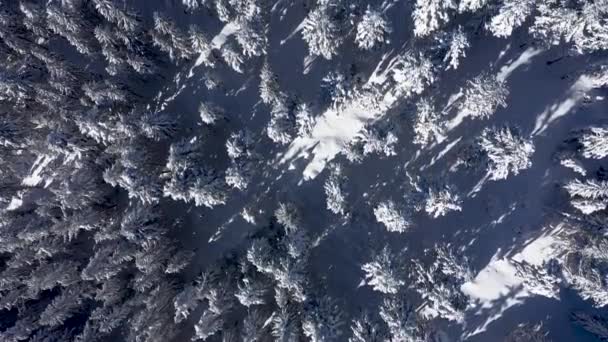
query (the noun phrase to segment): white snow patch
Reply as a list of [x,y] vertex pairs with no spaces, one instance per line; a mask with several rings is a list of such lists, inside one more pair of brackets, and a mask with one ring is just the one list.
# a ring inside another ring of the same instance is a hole
[[317,56],[312,55],[308,55],[304,58],[303,63],[303,74],[308,74],[310,71],[314,62],[317,58]]
[[488,326],[493,322],[501,318],[504,312],[505,312],[510,308],[523,302],[520,294],[516,294],[511,297],[504,300],[504,302],[500,303],[500,307],[491,309],[494,313],[489,316],[482,325],[476,328],[473,332],[467,333],[464,335],[462,340],[465,340],[473,336],[486,331]]
[[[460,99],[465,95],[463,89],[459,89],[458,93],[452,94],[448,100],[447,105],[443,108],[442,112],[445,116],[445,114],[449,113],[453,106],[457,104]],[[459,111],[455,117],[446,123],[445,132],[446,134],[455,128],[460,125],[466,116],[462,111]]]
[[519,67],[526,64],[529,64],[532,58],[544,51],[541,49],[537,49],[530,47],[524,51],[515,61],[509,64],[502,67],[497,75],[497,79],[502,82],[504,81]]
[[505,56],[507,52],[510,48],[511,47],[511,43],[508,43],[506,47],[502,50],[500,52],[495,62],[496,65],[504,56]]
[[556,255],[559,249],[556,248],[559,244],[558,240],[554,237],[550,235],[545,235],[536,239],[525,247],[521,252],[513,256],[513,260],[520,262],[524,261],[530,264],[539,266]]
[[332,109],[327,110],[318,120],[309,137],[298,137],[291,143],[287,151],[281,159],[281,164],[295,158],[303,158],[312,153],[313,157],[302,173],[305,180],[313,179],[325,168],[326,164],[334,158],[364,127],[366,123],[374,118],[370,112],[359,106],[354,105],[349,108],[339,113]]
[[446,114],[457,101],[464,95],[464,91],[462,89],[458,89],[460,90],[456,93],[449,96],[446,106],[443,108],[442,113]]
[[[239,26],[235,23],[233,22],[228,22],[216,36],[212,39],[211,44],[212,48],[215,49],[220,49],[224,44],[228,37],[229,37],[234,34],[239,30]],[[198,63],[198,59],[197,62]]]
[[538,116],[536,120],[535,127],[532,134],[534,136],[544,132],[552,122],[568,114],[575,105],[582,99],[588,91],[594,88],[594,78],[586,75],[581,75],[571,87],[568,92],[566,99],[549,107]]
[[465,112],[461,111],[459,111],[457,115],[451,120],[446,124],[446,132],[448,132],[459,126],[467,116]]
[[498,225],[503,223],[505,219],[511,215],[515,211],[516,207],[516,205],[512,204],[507,212],[506,212],[502,214],[497,218],[492,221],[489,226],[491,227],[495,227]]
[[[287,163],[295,159],[306,159],[312,154],[312,159],[303,171],[303,180],[309,180],[315,178],[336,155],[341,152],[352,139],[369,123],[381,118],[387,111],[402,95],[398,88],[385,89],[385,94],[377,108],[368,108],[363,105],[370,99],[360,98],[351,100],[339,111],[333,108],[329,108],[318,118],[309,137],[299,137],[292,141],[286,152],[280,157],[280,164]],[[398,57],[394,58],[382,72],[381,68],[389,54],[385,54],[368,80],[368,84],[374,86],[384,84]]]
[[40,184],[43,179],[41,175],[42,172],[50,162],[54,160],[54,157],[47,155],[39,155],[34,163],[31,168],[30,174],[22,180],[22,185],[31,186],[36,186]]
[[[462,140],[462,136],[446,145],[437,155],[433,157],[429,164],[425,165],[419,169],[422,171],[429,167],[433,166],[434,164],[444,156],[455,146]],[[442,141],[444,138],[446,137],[442,137]]]
[[[442,110],[442,114],[446,115],[449,113],[453,106],[457,104],[459,99],[463,97],[464,93],[462,87],[457,93],[450,95],[450,96],[446,105]],[[445,126],[445,130],[444,134],[446,134],[461,124],[463,120],[466,116],[459,113],[454,118],[447,122]]]
[[[505,311],[515,305],[523,303],[524,299],[533,295],[522,286],[523,280],[516,275],[517,273],[512,261],[523,262],[539,266],[557,254],[559,242],[553,234],[560,230],[560,225],[529,243],[522,251],[509,258],[498,258],[499,250],[493,257],[486,267],[481,270],[473,280],[461,285],[461,291],[472,299],[475,304],[474,308],[479,313],[483,313],[483,309],[492,309],[493,314],[486,319],[485,323],[465,336],[469,337],[485,331],[490,323],[500,318]],[[498,302],[502,302],[500,309],[495,308]]]
[[482,308],[492,308],[493,302],[509,294],[513,289],[521,285],[521,280],[516,277],[516,270],[508,260],[504,259],[497,260],[493,258],[487,266],[479,272],[473,280],[462,285],[461,290],[462,292],[478,302]]
[[484,177],[480,179],[480,180],[473,188],[468,194],[467,192],[467,197],[475,197],[475,196],[483,187],[490,177],[490,173],[486,173]]
[[495,255],[487,266],[471,281],[466,283],[461,286],[461,291],[472,299],[474,303],[473,309],[477,311],[477,315],[482,315],[486,309],[490,314],[489,317],[485,318],[485,321],[473,331],[464,335],[465,339],[485,331],[490,323],[498,319],[510,308],[523,302],[523,298],[528,296],[522,286],[522,282],[516,275],[516,270],[508,260],[504,259],[497,260]]
[[10,202],[6,208],[7,211],[10,211],[15,210],[22,206],[23,202],[24,201],[20,198],[15,197],[13,196]]
[[[481,270],[473,280],[462,285],[461,291],[473,299],[477,300],[483,307],[492,307],[492,302],[508,294],[514,289],[522,284],[522,280],[517,277],[515,268],[510,260],[521,262],[526,262],[533,265],[541,265],[546,261],[555,256],[559,248],[556,248],[560,242],[551,234],[559,230],[559,226],[549,234],[541,236],[530,243],[520,252],[516,254],[511,258],[497,258],[498,251],[485,268]],[[529,295],[526,291],[522,289],[522,295]]]
[[282,45],[286,42],[303,29],[306,21],[306,19],[305,19],[300,22],[300,23],[288,36],[280,41],[280,45]]
[[159,111],[163,111],[166,109],[167,105],[174,101],[181,93],[186,87],[186,85],[182,85],[174,94],[169,97],[161,104],[160,109]]
[[279,5],[280,3],[281,5],[282,0],[278,0],[278,2],[277,0],[273,6],[272,5],[271,12],[275,12],[277,9]]

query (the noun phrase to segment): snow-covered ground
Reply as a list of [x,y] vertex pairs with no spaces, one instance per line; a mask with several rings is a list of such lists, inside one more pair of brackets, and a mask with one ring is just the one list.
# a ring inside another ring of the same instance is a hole
[[[556,165],[552,156],[574,126],[582,126],[598,118],[597,103],[579,106],[589,88],[586,76],[562,77],[584,67],[585,61],[574,58],[550,65],[544,63],[562,53],[557,49],[527,45],[525,34],[516,32],[512,38],[475,37],[458,71],[447,71],[433,88],[437,100],[442,100],[445,128],[433,144],[422,148],[411,144],[412,132],[409,126],[415,114],[392,84],[384,88],[379,112],[366,108],[359,97],[348,101],[339,108],[315,106],[315,122],[309,135],[295,137],[289,144],[268,149],[263,141],[258,148],[269,167],[260,181],[259,191],[247,190],[222,208],[200,210],[209,230],[220,224],[211,240],[212,252],[220,245],[223,251],[237,245],[252,227],[233,214],[252,207],[257,227],[273,212],[274,199],[293,202],[298,206],[304,224],[310,231],[323,237],[312,255],[313,277],[323,278],[330,295],[343,301],[344,309],[353,313],[361,309],[372,310],[380,304],[382,298],[364,285],[360,267],[381,246],[387,244],[413,258],[439,243],[450,243],[466,254],[473,264],[474,276],[459,288],[471,300],[463,322],[457,323],[438,320],[451,340],[493,341],[502,339],[520,323],[543,323],[553,341],[571,341],[589,337],[568,323],[570,310],[584,306],[570,291],[556,296],[543,296],[526,288],[512,263],[523,262],[538,266],[563,252],[553,234],[559,228],[547,228],[547,208],[557,203],[555,185],[566,173]],[[505,180],[492,181],[483,173],[451,173],[459,151],[479,135],[483,128],[509,123],[521,127],[523,135],[534,140],[535,148],[530,168]],[[372,210],[378,200],[391,198],[398,201],[408,194],[406,173],[414,172],[432,180],[441,179],[451,182],[466,195],[462,212],[453,212],[435,220],[417,213],[413,215],[414,227],[405,234],[388,233],[375,221]],[[293,51],[303,51],[300,36],[303,26],[302,15],[289,8],[282,12],[279,26],[286,29],[280,34],[272,35],[278,42],[269,42],[273,47],[266,58],[271,61],[283,89],[297,94],[304,101],[317,102],[319,81],[327,73],[359,60],[356,56],[342,55],[340,65],[315,57],[300,67]],[[482,72],[492,74],[509,89],[507,104],[487,120],[480,121],[459,110],[467,80]],[[369,156],[361,163],[349,163],[344,156],[345,149],[371,125],[389,121],[396,127],[399,139],[396,155],[387,157]],[[338,220],[325,210],[322,186],[330,165],[340,163],[347,177],[348,207],[353,216],[346,222]],[[400,46],[409,38],[402,28],[395,28],[390,47],[368,56],[360,73],[366,80],[364,85],[385,84],[390,75],[391,59],[401,54]],[[213,91],[204,96],[242,112],[238,102],[255,103],[248,98],[257,92],[254,81],[239,96],[223,96]],[[254,107],[255,117],[241,116],[237,119],[258,128],[266,118],[259,102]],[[219,50],[227,36],[235,33],[229,22],[212,41]],[[401,6],[387,10],[389,17],[399,18]],[[190,75],[196,80],[201,62],[196,61]],[[183,101],[193,101],[183,96]]]

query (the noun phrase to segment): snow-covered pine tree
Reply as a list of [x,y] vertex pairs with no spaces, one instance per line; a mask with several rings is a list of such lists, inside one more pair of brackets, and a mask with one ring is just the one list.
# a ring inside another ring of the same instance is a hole
[[249,58],[252,57],[265,55],[268,43],[265,24],[259,20],[255,20],[243,21],[239,22],[239,29],[236,34],[236,40],[242,50],[243,55]]
[[240,190],[245,190],[250,183],[253,172],[253,164],[257,157],[253,150],[253,142],[251,132],[247,130],[241,130],[235,133],[232,133],[226,142],[226,149],[229,157],[232,161],[231,164],[225,172],[225,180],[227,185]]
[[378,319],[373,319],[369,313],[363,312],[360,317],[354,319],[351,325],[351,329],[352,335],[348,341],[351,342],[383,342],[387,340],[388,334],[386,330],[380,323]]
[[461,12],[473,12],[477,11],[481,9],[489,3],[489,1],[487,0],[462,0],[459,2],[458,11]]
[[222,317],[218,314],[210,310],[206,310],[202,315],[196,324],[194,325],[195,333],[191,340],[194,341],[202,340],[205,341],[210,337],[222,331],[222,329],[225,323]]
[[567,184],[565,188],[571,196],[578,196],[586,198],[596,199],[601,198],[608,197],[608,182],[602,181],[589,180],[584,183],[577,179]]
[[226,169],[225,174],[225,183],[229,186],[239,190],[245,190],[249,185],[251,181],[251,177],[252,172],[251,167],[251,163],[242,160],[232,162],[231,166]]
[[277,288],[288,291],[289,295],[297,302],[303,302],[306,298],[305,287],[307,280],[306,271],[308,264],[308,257],[311,244],[306,232],[300,224],[297,210],[293,204],[280,203],[275,213],[275,218],[283,229],[279,241],[272,241],[272,246],[267,238],[260,238],[253,241],[247,252],[247,260],[260,272],[274,279]]
[[218,19],[222,22],[227,23],[234,19],[234,10],[232,6],[231,5],[229,0],[217,0],[212,3],[211,6],[214,6],[215,14],[216,14]]
[[602,127],[591,127],[586,129],[577,140],[582,146],[582,154],[585,158],[602,159],[608,155],[608,128]]
[[275,103],[271,109],[270,120],[266,127],[266,135],[275,143],[281,145],[285,145],[291,142],[294,137],[296,125],[293,114],[286,104],[282,103]]
[[212,208],[216,206],[225,204],[228,196],[227,185],[224,179],[213,170],[204,170],[202,174],[200,174],[189,191],[190,200],[191,198],[196,206],[204,206],[210,208]]
[[587,175],[587,171],[584,166],[582,162],[575,157],[567,154],[563,155],[560,155],[559,158],[560,165],[564,166],[564,167],[568,168],[584,177],[585,176]]
[[342,110],[347,103],[357,95],[353,93],[353,79],[347,76],[343,72],[337,71],[331,71],[322,79],[321,84],[322,94],[321,92],[322,99],[330,103],[332,108],[336,110]]
[[201,120],[204,124],[211,125],[215,124],[218,121],[222,119],[224,115],[221,109],[215,105],[209,102],[201,102],[199,105],[198,110]]
[[147,112],[140,117],[138,126],[144,136],[157,141],[173,137],[176,132],[176,128],[177,124],[174,116],[168,113],[157,113]]
[[271,288],[267,278],[259,274],[254,273],[249,276],[246,275],[238,284],[238,291],[234,294],[243,306],[249,307],[257,305],[264,305],[266,302],[266,295]]
[[37,42],[40,43],[45,42],[49,38],[52,33],[48,29],[46,24],[45,9],[42,5],[30,2],[20,1],[19,4],[19,10],[23,15],[23,24],[26,28],[34,33],[38,38]]
[[465,294],[461,292],[460,288],[465,282],[470,281],[473,277],[467,258],[461,255],[455,254],[452,247],[445,245],[440,245],[430,250],[424,252],[433,259],[431,265],[425,265],[421,261],[416,259],[412,261],[412,275],[413,281],[412,288],[416,290],[422,297],[429,309],[429,315],[437,315],[445,319],[459,322],[463,320],[465,310],[469,304],[469,298]]
[[203,0],[182,0],[182,4],[189,10],[195,10],[205,4],[205,1]]
[[337,215],[344,217],[348,217],[348,212],[346,200],[347,193],[345,187],[346,178],[342,173],[342,169],[339,164],[335,164],[331,169],[331,173],[325,183],[324,188],[326,196],[327,209]]
[[574,51],[580,54],[590,52],[607,49],[608,45],[605,38],[608,36],[608,29],[605,24],[605,19],[608,9],[603,1],[597,2],[589,2],[565,3],[561,1],[545,1],[537,4],[537,9],[539,13],[535,18],[533,25],[530,28],[530,33],[541,41],[554,45],[560,44],[564,41],[572,45]]
[[277,304],[277,308],[272,314],[270,318],[266,321],[265,325],[270,325],[271,335],[278,341],[297,341],[301,336],[300,330],[301,322],[301,318],[297,311],[301,308],[296,304],[289,300],[289,297],[285,290],[281,288],[275,288],[275,301]]
[[83,307],[85,299],[91,295],[90,291],[91,291],[90,287],[84,284],[74,285],[62,289],[61,293],[56,296],[53,300],[44,310],[40,315],[39,324],[52,327],[62,326],[66,320],[75,315],[84,308]]
[[235,17],[235,21],[239,22],[248,21],[253,21],[261,18],[267,20],[264,10],[268,9],[264,7],[269,4],[260,0],[229,0],[230,4],[233,8]]
[[182,272],[185,268],[189,266],[194,256],[194,252],[187,250],[178,250],[176,251],[171,249],[172,254],[166,261],[166,265],[163,273],[170,274],[178,274]]
[[417,314],[414,307],[406,300],[402,294],[398,294],[385,297],[380,307],[380,316],[387,326],[392,341],[424,341],[426,333],[420,323],[420,319]]
[[364,129],[360,136],[360,143],[362,144],[363,156],[366,156],[372,154],[379,154],[388,157],[396,155],[395,146],[398,142],[398,139],[392,128],[388,127],[372,126]]
[[131,33],[135,32],[139,26],[140,20],[136,14],[128,10],[122,9],[117,6],[112,1],[106,0],[93,0],[92,2],[94,3],[96,11],[104,17],[108,21],[114,24],[122,30]]
[[304,40],[307,44],[311,55],[316,56],[320,56],[330,61],[337,53],[342,41],[339,25],[330,13],[331,9],[329,4],[319,3],[319,5],[310,12],[306,18],[301,32]]
[[376,291],[386,294],[397,294],[401,286],[405,286],[405,273],[398,261],[397,257],[391,249],[386,245],[381,251],[373,256],[371,261],[362,265],[361,269],[365,272],[366,283],[371,286]]
[[299,103],[295,109],[295,118],[296,122],[297,134],[300,137],[309,137],[312,133],[316,122],[316,118],[312,115],[311,109],[309,105],[305,103]]
[[268,62],[266,60],[261,69],[260,74],[260,83],[259,87],[260,97],[263,103],[270,105],[275,105],[284,103],[285,95],[281,92],[279,83],[277,75],[273,73]]
[[466,57],[466,51],[470,46],[469,38],[461,26],[458,26],[458,28],[454,29],[448,36],[446,43],[447,47],[447,51],[443,61],[447,63],[446,70],[453,69],[457,69],[460,64],[461,60]]
[[488,25],[489,30],[496,36],[505,38],[511,36],[513,30],[521,26],[533,12],[535,8],[536,1],[532,0],[507,0],[499,7],[498,14],[493,17]]
[[89,35],[90,30],[86,30],[86,26],[81,12],[79,12],[80,8],[72,8],[64,7],[54,3],[46,4],[46,22],[50,31],[66,39],[80,54],[91,56],[94,50],[91,37]]
[[550,298],[554,298],[559,300],[559,287],[560,279],[553,274],[549,272],[547,265],[540,265],[542,266],[533,265],[524,261],[522,262],[515,262],[513,263],[516,270],[516,275],[523,280],[523,285],[530,293]]
[[312,342],[319,342],[332,340],[336,340],[343,334],[342,327],[344,324],[344,314],[335,300],[327,296],[318,296],[319,300],[310,301],[306,303],[304,317],[302,323],[302,329],[304,334]]
[[384,44],[389,43],[388,37],[392,30],[386,18],[379,12],[368,8],[357,25],[355,40],[358,47],[363,50],[370,50]]
[[467,82],[462,99],[458,104],[458,108],[460,115],[474,118],[487,119],[497,111],[501,107],[505,108],[507,105],[506,99],[509,93],[508,89],[503,81],[499,80],[494,76],[486,74],[481,74]]
[[247,342],[253,342],[261,340],[266,329],[266,318],[262,310],[255,308],[252,309],[248,309],[246,315],[243,320],[241,331],[241,337],[242,341]]
[[532,141],[521,136],[518,130],[511,127],[506,126],[499,128],[487,128],[483,131],[476,144],[486,160],[487,164],[487,170],[491,179],[494,180],[506,179],[509,174],[516,175],[531,166],[531,157],[535,150]]
[[462,207],[461,205],[462,201],[460,197],[454,189],[447,185],[442,186],[434,185],[427,190],[425,198],[424,209],[428,215],[434,218],[446,215],[449,211],[462,211]]
[[159,12],[155,12],[153,17],[154,21],[154,29],[151,33],[154,45],[158,47],[162,51],[168,53],[171,60],[174,61],[187,60],[193,56],[193,50],[187,35],[168,17]]
[[419,53],[408,51],[398,58],[391,69],[391,77],[394,82],[396,87],[394,95],[398,97],[402,96],[406,98],[420,94],[429,86],[436,81],[436,77],[434,67],[430,59]]
[[237,44],[234,41],[230,40],[222,46],[220,53],[222,58],[227,65],[237,73],[243,73],[243,68],[245,61],[244,57],[237,48]]
[[175,313],[174,320],[177,324],[187,319],[190,315],[202,301],[195,286],[189,285],[182,290],[177,295],[174,300],[173,305],[175,309]]
[[411,227],[412,223],[409,218],[403,210],[398,209],[397,205],[391,200],[386,200],[381,202],[375,207],[373,211],[377,222],[382,223],[389,232],[404,233],[407,229]]
[[603,181],[589,180],[583,182],[577,179],[568,183],[564,187],[571,197],[571,205],[582,212],[582,213],[587,215],[592,213],[606,209],[608,205],[608,182]]
[[421,37],[427,36],[436,31],[442,26],[449,22],[451,12],[456,9],[456,2],[452,0],[416,0],[415,7],[412,15],[414,22],[414,35]]
[[189,26],[188,34],[188,38],[194,54],[195,53],[200,54],[199,58],[205,66],[211,67],[211,68],[215,66],[215,58],[212,52],[212,47],[210,39],[207,37],[206,33],[197,26],[193,24]]
[[566,255],[563,262],[562,273],[565,283],[573,289],[585,300],[590,300],[593,305],[597,307],[605,306],[608,302],[608,287],[604,280],[608,271],[606,259],[589,252],[574,250]]
[[248,130],[240,130],[237,132],[233,132],[227,140],[226,143],[226,150],[229,158],[233,160],[253,158],[253,153],[254,143],[252,133]]
[[440,114],[435,107],[432,99],[424,98],[416,104],[416,114],[413,127],[415,136],[413,142],[418,145],[425,146],[443,139],[444,129]]
[[165,197],[169,197],[175,200],[181,200],[187,202],[193,202],[198,206],[206,206],[211,208],[225,203],[227,195],[226,185],[221,176],[214,170],[209,168],[205,169],[200,166],[200,142],[195,138],[188,139],[183,139],[171,145],[170,148],[164,175],[166,182],[163,188],[163,193]]

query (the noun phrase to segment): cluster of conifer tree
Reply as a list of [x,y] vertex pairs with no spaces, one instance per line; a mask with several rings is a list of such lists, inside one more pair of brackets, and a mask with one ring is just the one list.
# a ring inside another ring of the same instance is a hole
[[[203,11],[224,28],[214,36],[195,24],[185,27],[158,8],[141,15],[133,2],[114,0],[0,0],[0,341],[177,341],[188,340],[257,341],[448,341],[435,318],[461,324],[472,304],[460,287],[476,276],[465,253],[456,246],[441,243],[410,261],[388,246],[369,251],[369,261],[360,266],[362,282],[378,294],[379,306],[359,313],[346,312],[343,298],[331,298],[310,257],[325,236],[306,227],[295,203],[274,201],[266,216],[247,206],[239,215],[256,228],[240,245],[199,271],[196,251],[186,249],[179,239],[184,225],[167,203],[175,201],[211,210],[257,186],[264,152],[257,149],[260,140],[284,148],[297,139],[312,139],[323,112],[346,113],[355,106],[374,116],[340,152],[340,157],[329,165],[323,187],[327,210],[346,226],[358,218],[349,187],[348,168],[372,157],[389,158],[399,155],[404,124],[409,126],[412,145],[424,150],[442,143],[453,124],[447,115],[481,121],[508,107],[508,75],[487,70],[465,82],[459,95],[442,108],[442,97],[432,92],[444,73],[460,67],[477,34],[506,38],[521,29],[539,49],[562,44],[571,55],[605,54],[608,44],[608,0],[415,0],[409,6],[412,43],[393,58],[380,78],[342,69],[329,72],[321,79],[319,103],[308,103],[289,90],[289,80],[278,77],[269,61],[271,18],[278,4],[265,0],[183,0],[173,5],[189,14]],[[590,174],[588,160],[608,157],[608,127],[594,126],[575,132],[556,155],[558,163],[576,172],[578,177],[562,184],[570,205],[561,212],[563,253],[540,266],[522,262],[514,266],[530,293],[558,299],[561,286],[571,288],[596,308],[608,305],[608,241],[604,230],[608,219],[608,180],[603,170]],[[395,4],[340,0],[302,1],[306,14],[296,31],[305,43],[309,60],[332,61],[349,47],[367,55],[388,48],[395,26],[385,13]],[[266,119],[260,131],[238,128],[219,144],[225,146],[227,166],[219,170],[205,163],[213,128],[234,118],[210,98],[199,101],[198,113],[168,113],[158,93],[187,67],[202,69],[204,86],[209,90],[222,89],[222,72],[250,75]],[[402,237],[415,227],[415,212],[433,219],[463,211],[463,197],[451,180],[406,174],[403,199],[373,198],[367,208],[372,217],[391,235]],[[479,136],[466,138],[450,172],[482,172],[491,181],[501,181],[529,170],[535,149],[533,138],[512,125],[486,127]],[[608,324],[603,317],[577,311],[571,319],[602,339],[608,339]],[[583,70],[586,91],[608,87],[608,69],[605,64]],[[547,337],[541,325],[523,324],[506,337],[510,341],[545,341]],[[412,113],[406,123],[381,119],[400,105]],[[183,117],[194,114],[199,124],[194,130]]]

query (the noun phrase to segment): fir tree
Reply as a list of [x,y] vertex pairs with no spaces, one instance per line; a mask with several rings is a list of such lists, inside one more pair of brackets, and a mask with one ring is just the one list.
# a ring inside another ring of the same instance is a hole
[[393,232],[402,233],[406,231],[412,224],[403,211],[399,210],[394,202],[390,200],[388,200],[379,203],[374,209],[374,214],[378,222],[383,224],[389,232]]
[[355,40],[359,48],[365,50],[370,50],[376,47],[389,42],[388,37],[392,30],[389,25],[388,21],[378,12],[369,8],[368,8],[358,24]]
[[302,32],[302,36],[308,46],[310,54],[314,56],[321,56],[329,61],[337,54],[337,50],[341,44],[341,40],[339,28],[339,24],[331,17],[329,7],[323,4],[321,4],[311,11],[305,20]]
[[492,18],[488,26],[494,35],[498,37],[509,37],[514,29],[522,25],[529,16],[531,15],[535,8],[535,1],[531,0],[510,0],[504,2],[499,8],[498,14]]
[[517,175],[523,170],[528,168],[532,165],[530,159],[534,151],[534,146],[531,141],[523,138],[516,129],[508,127],[501,127],[503,128],[485,129],[477,142],[478,147],[487,160],[487,170],[492,180],[506,179],[509,174]]
[[446,64],[447,62],[446,70],[458,68],[462,59],[466,58],[466,51],[470,46],[469,38],[460,25],[459,27],[451,32],[448,37],[447,42],[447,52],[443,60]]
[[468,117],[486,119],[492,115],[501,107],[507,107],[506,99],[509,93],[504,83],[493,76],[482,74],[469,81],[468,80],[462,100],[459,104],[458,108],[461,114]]
[[363,264],[362,269],[366,274],[367,284],[373,287],[374,290],[387,294],[396,294],[399,290],[399,288],[405,285],[404,277],[405,278],[403,271],[398,264],[397,259],[393,252],[386,245],[379,253],[374,256],[371,262]]
[[422,37],[427,36],[437,30],[450,20],[450,12],[456,8],[456,3],[452,0],[443,1],[439,0],[417,0],[415,6],[412,16],[414,21],[414,35]]

